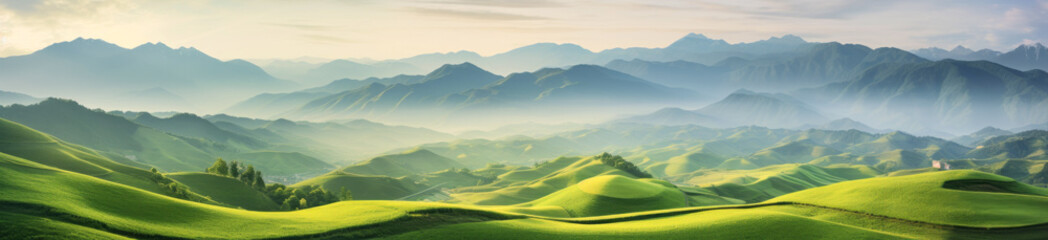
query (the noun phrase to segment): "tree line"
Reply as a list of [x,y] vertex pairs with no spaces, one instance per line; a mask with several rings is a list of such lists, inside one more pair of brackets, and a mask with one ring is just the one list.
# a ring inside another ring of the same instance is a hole
[[228,162],[219,157],[211,167],[207,168],[206,172],[217,175],[229,177],[239,180],[245,184],[265,194],[268,198],[281,206],[281,210],[289,211],[324,205],[335,202],[348,200],[352,200],[352,193],[343,187],[338,193],[332,193],[318,186],[308,186],[296,188],[291,188],[279,183],[266,184],[262,177],[262,172],[257,170],[250,164],[246,165],[235,160]]
[[620,170],[631,174],[639,178],[652,178],[652,175],[638,168],[637,166],[621,157],[622,156],[612,155],[606,152],[597,156],[600,161],[604,164],[615,168]]

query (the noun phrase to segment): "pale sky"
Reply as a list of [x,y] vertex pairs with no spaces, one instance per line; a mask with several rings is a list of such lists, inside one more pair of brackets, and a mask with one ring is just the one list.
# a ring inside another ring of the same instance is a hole
[[418,0],[414,1],[374,0],[258,0],[246,1],[190,0],[155,0],[143,1],[121,0],[0,0],[0,56],[28,54],[55,42],[68,41],[78,37],[97,38],[129,48],[148,42],[163,42],[171,46],[192,46],[220,59],[296,58],[301,57],[391,59],[426,53],[468,50],[488,55],[539,42],[574,43],[595,51],[619,47],[663,47],[691,32],[731,42],[749,42],[787,34],[799,35],[809,41],[859,43],[874,47],[890,46],[908,49],[936,46],[948,49],[960,44],[972,48],[1008,50],[1024,42],[1048,42],[1048,0],[1030,1],[999,1],[819,0],[793,1],[765,0],[719,1],[587,0]]

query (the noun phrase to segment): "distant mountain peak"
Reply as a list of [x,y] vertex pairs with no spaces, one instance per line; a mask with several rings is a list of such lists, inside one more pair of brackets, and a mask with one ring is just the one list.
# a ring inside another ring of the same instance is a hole
[[588,54],[593,52],[579,45],[571,43],[557,43],[546,42],[542,43],[537,43],[514,49],[508,52],[499,54],[497,55],[511,55],[516,54],[537,52],[547,54],[551,53],[556,54],[568,54],[566,53]]
[[1038,42],[1028,42],[1030,43],[1025,43],[1021,44],[1019,48],[1023,48],[1030,49],[1030,48],[1037,49],[1044,49],[1045,47],[1045,46]]
[[45,106],[62,106],[80,108],[87,108],[74,101],[74,100],[51,97],[48,97],[48,98],[36,104],[36,105]]
[[709,39],[709,38],[702,34],[694,33],[689,33],[683,38],[700,39]]
[[988,126],[982,129],[978,131],[980,132],[989,131],[998,131],[1003,130],[992,126]]
[[723,40],[707,38],[705,35],[700,34],[690,33],[684,37],[674,42],[666,47],[669,49],[705,49],[713,47],[722,47],[732,45]]
[[955,47],[949,51],[954,54],[960,54],[964,55],[974,53],[974,51],[963,46],[959,45]]
[[469,62],[465,62],[458,64],[445,64],[440,67],[429,74],[445,73],[452,71],[466,71],[471,72],[482,71],[486,72],[486,71],[475,65]]
[[771,37],[768,39],[763,41],[768,42],[776,42],[795,43],[805,43],[806,41],[802,38],[798,36],[790,34],[787,34],[780,37]]
[[148,42],[131,49],[134,51],[142,51],[146,50],[161,51],[172,51],[175,50],[171,48],[165,44],[161,42],[154,43],[150,42]]
[[567,70],[570,71],[597,71],[607,69],[605,68],[600,66],[589,64],[580,64],[569,67]]
[[104,43],[109,43],[100,39],[90,38],[77,37],[77,38],[71,41],[65,42],[68,43],[86,43],[84,42],[97,43],[99,42]]
[[293,127],[298,125],[294,122],[290,120],[284,118],[280,118],[269,123],[266,127],[276,127],[280,128]]
[[126,49],[100,39],[78,37],[76,39],[69,41],[54,43],[34,53],[64,55],[69,54],[90,55],[94,56],[112,54]]

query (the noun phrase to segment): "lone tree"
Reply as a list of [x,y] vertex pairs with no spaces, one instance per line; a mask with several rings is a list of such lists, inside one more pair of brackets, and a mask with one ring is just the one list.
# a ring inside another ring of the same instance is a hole
[[262,177],[262,172],[258,171],[260,172],[256,172],[255,178],[252,185],[257,189],[261,191],[265,190],[266,186],[266,185]]
[[222,158],[218,158],[211,167],[207,168],[207,172],[210,173],[226,176],[224,175],[228,175],[229,169],[228,165],[227,164]]
[[240,163],[237,161],[235,160],[231,162],[229,166],[229,173],[228,175],[234,178],[239,178],[240,172],[241,174],[239,167]]
[[246,169],[240,176],[240,180],[250,186],[254,184],[256,172],[253,166],[254,165],[248,165]]

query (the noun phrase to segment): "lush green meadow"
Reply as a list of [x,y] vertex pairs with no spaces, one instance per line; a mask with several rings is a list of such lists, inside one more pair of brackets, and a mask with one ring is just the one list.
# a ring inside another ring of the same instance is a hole
[[[527,166],[492,163],[472,171],[455,159],[421,148],[380,156],[287,186],[249,181],[255,176],[238,178],[232,170],[166,173],[134,167],[116,156],[71,143],[11,121],[0,119],[0,194],[0,236],[5,239],[48,238],[119,239],[131,238],[234,239],[388,238],[393,239],[617,239],[662,238],[668,239],[725,238],[793,239],[803,238],[916,239],[978,239],[998,237],[1010,239],[1041,239],[1048,230],[1048,190],[993,173],[1016,175],[1028,182],[1036,182],[1044,172],[1040,159],[965,160],[978,170],[940,170],[906,162],[915,159],[924,160],[941,151],[918,139],[907,147],[885,147],[884,152],[858,157],[786,138],[745,157],[720,158],[695,149],[667,155],[666,163],[648,157],[637,164],[612,154],[554,158]],[[892,146],[897,133],[870,138],[848,146]],[[344,194],[333,202],[313,202],[329,193]],[[754,137],[746,130],[728,136],[733,141]],[[740,168],[724,167],[734,159],[749,166]],[[642,168],[662,175],[662,179],[651,177]],[[704,161],[724,161],[715,166]],[[389,201],[398,199],[427,201]],[[920,147],[925,150],[901,150]]]

